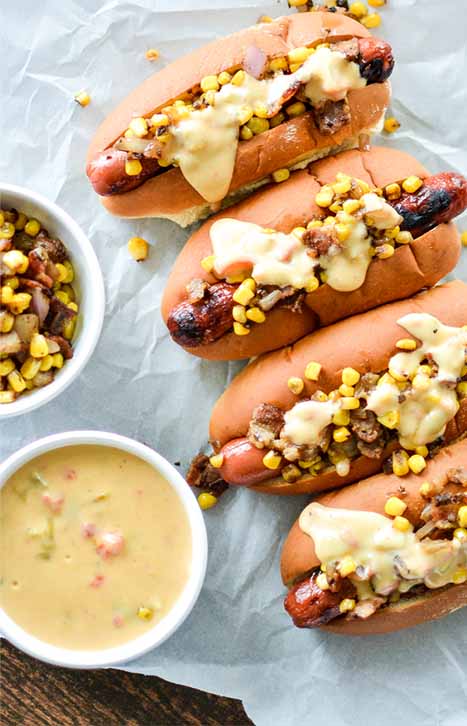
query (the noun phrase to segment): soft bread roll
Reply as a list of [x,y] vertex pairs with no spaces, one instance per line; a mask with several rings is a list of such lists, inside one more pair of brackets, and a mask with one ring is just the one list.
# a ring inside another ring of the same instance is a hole
[[[234,360],[248,358],[289,344],[317,328],[394,300],[410,297],[425,287],[431,287],[454,268],[460,256],[460,240],[454,224],[441,224],[418,238],[410,245],[398,247],[393,257],[387,260],[374,260],[370,265],[364,284],[354,292],[339,292],[325,285],[307,296],[307,304],[299,314],[279,306],[268,313],[264,324],[254,325],[248,336],[238,336],[230,332],[211,344],[187,348],[187,352],[212,360]],[[251,222],[287,233],[322,213],[314,199],[321,186],[335,181],[336,174],[341,171],[378,187],[414,175],[424,178],[430,173],[411,156],[395,149],[374,147],[369,151],[350,150],[314,163],[305,171],[296,172],[285,182],[267,187],[224,213],[218,214],[201,226],[188,241],[178,258],[169,277],[162,301],[161,310],[165,323],[174,307],[186,299],[186,286],[195,278],[203,279],[212,284],[217,279],[203,270],[199,261],[213,253],[209,233],[213,222],[225,217]]]
[[[323,628],[339,634],[354,635],[385,633],[408,627],[441,617],[457,609],[467,605],[467,583],[435,590],[420,597],[409,598],[383,608],[365,620],[346,620],[340,617]],[[348,487],[319,497],[316,501],[326,506],[344,509],[365,511],[384,514],[384,506],[389,496],[397,494],[402,483],[405,490],[404,502],[408,505],[404,514],[413,524],[420,524],[420,515],[427,502],[420,495],[421,477],[411,473],[402,479],[394,475],[379,474]],[[294,524],[284,544],[281,557],[281,576],[284,584],[290,585],[300,580],[308,573],[320,566],[320,561],[316,555],[312,538],[302,531],[297,520]],[[432,482],[443,478],[450,468],[461,467],[467,469],[467,441],[463,440],[443,449],[428,463],[423,475],[423,480]]]
[[[271,23],[258,25],[218,40],[174,62],[148,79],[127,97],[101,124],[89,147],[87,158],[88,162],[115,142],[125,130],[134,116],[147,116],[153,114],[198,84],[205,75],[215,74],[241,66],[247,47],[254,45],[264,52],[269,59],[285,55],[294,47],[311,46],[330,39],[338,40],[370,37],[370,32],[359,23],[344,15],[324,12],[294,15],[280,18]],[[269,180],[269,175],[276,169],[286,167],[301,167],[334,151],[356,146],[360,134],[370,133],[380,125],[390,99],[390,84],[386,82],[373,84],[348,94],[352,121],[333,135],[324,135],[319,132],[309,113],[286,122],[250,140],[239,143],[236,165],[229,193],[223,204],[229,204]],[[147,217],[166,217],[185,227],[212,212],[210,205],[186,182],[179,168],[172,168],[158,176],[150,179],[133,191],[100,199],[107,210],[115,215],[132,218]]]

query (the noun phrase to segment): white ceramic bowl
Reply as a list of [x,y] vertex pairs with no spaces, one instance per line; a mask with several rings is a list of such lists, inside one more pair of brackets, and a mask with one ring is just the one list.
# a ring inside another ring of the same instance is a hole
[[192,539],[192,558],[190,576],[182,592],[169,613],[149,631],[125,644],[102,650],[75,650],[56,647],[34,637],[19,626],[0,607],[0,633],[26,653],[51,664],[75,668],[92,668],[117,665],[138,657],[158,646],[179,628],[191,611],[199,595],[205,576],[207,561],[207,535],[203,516],[193,492],[178,471],[159,454],[148,447],[134,440],[114,434],[95,431],[74,431],[49,436],[25,447],[0,464],[0,489],[19,468],[32,459],[48,451],[72,445],[91,444],[117,448],[135,455],[147,462],[167,480],[181,500],[191,527]]
[[37,408],[51,400],[64,391],[80,373],[88,361],[94,350],[99,338],[103,322],[105,309],[105,296],[103,279],[98,260],[91,243],[76,222],[61,208],[41,195],[25,188],[0,182],[0,206],[7,209],[14,208],[38,219],[50,235],[60,238],[69,252],[76,274],[74,285],[80,306],[80,314],[73,344],[74,352],[73,358],[66,362],[62,369],[58,371],[53,382],[49,385],[22,395],[13,403],[0,405],[0,419],[23,414]]

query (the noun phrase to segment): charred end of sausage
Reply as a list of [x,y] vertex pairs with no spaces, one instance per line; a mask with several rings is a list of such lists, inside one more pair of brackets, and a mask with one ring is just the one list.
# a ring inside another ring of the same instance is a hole
[[366,79],[368,84],[381,83],[388,79],[392,73],[395,63],[391,47],[388,43],[382,40],[371,37],[369,38],[362,38],[358,40],[359,56],[357,60],[362,77]]
[[171,336],[178,344],[187,347],[195,347],[212,343],[221,337],[232,328],[232,311],[235,304],[233,297],[236,287],[227,283],[219,282],[208,287],[204,292],[203,298],[193,303],[185,301],[173,308],[166,323]]
[[393,207],[404,218],[400,229],[409,231],[415,236],[419,236],[441,223],[447,223],[464,211],[467,206],[467,181],[462,175],[451,172],[445,172],[426,178],[420,190],[412,194],[404,193],[396,202],[392,202]]
[[[142,154],[133,154],[113,148],[109,148],[90,161],[87,166],[86,173],[96,193],[103,197],[128,192],[138,187],[145,181],[158,173],[161,169],[156,158],[147,157]],[[126,161],[137,158],[143,168],[138,175],[130,176],[126,174],[125,167]]]
[[353,598],[356,593],[354,585],[347,579],[340,579],[333,589],[323,590],[319,587],[316,581],[319,573],[314,571],[312,574],[291,588],[284,600],[284,608],[292,618],[295,626],[301,628],[311,628],[321,626],[342,615],[339,607],[341,602],[346,598]]

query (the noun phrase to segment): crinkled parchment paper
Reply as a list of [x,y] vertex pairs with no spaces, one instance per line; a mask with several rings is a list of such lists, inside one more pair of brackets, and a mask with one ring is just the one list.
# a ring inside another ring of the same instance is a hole
[[[3,141],[0,165],[1,180],[27,185],[55,200],[76,218],[93,241],[104,273],[107,291],[107,314],[101,342],[81,378],[58,400],[25,417],[0,424],[0,458],[42,435],[79,427],[114,431],[145,441],[182,468],[205,441],[210,408],[239,365],[204,362],[189,356],[170,342],[158,309],[166,276],[188,234],[167,221],[124,222],[106,215],[83,174],[86,147],[99,122],[136,84],[179,55],[214,38],[254,23],[260,14],[278,15],[287,11],[285,0],[267,5],[255,0],[112,0],[106,3],[86,0],[23,0],[0,5],[2,111],[0,117]],[[192,615],[176,635],[156,651],[129,665],[128,670],[157,675],[183,684],[242,699],[249,715],[258,725],[307,723],[354,726],[399,724],[457,726],[467,723],[467,609],[440,621],[392,636],[347,640],[330,635],[293,629],[282,607],[283,590],[277,570],[281,543],[305,499],[275,499],[240,490],[229,492],[215,509],[205,513],[211,546],[206,584]],[[467,173],[466,126],[467,88],[466,3],[459,0],[389,0],[381,32],[393,43],[397,64],[393,79],[393,111],[403,125],[398,133],[381,141],[412,152],[434,172],[449,169]],[[149,260],[139,266],[129,259],[125,242],[137,233],[153,243]],[[86,87],[92,96],[92,104],[84,109],[73,103],[73,94]],[[150,65],[143,53],[152,46],[161,52],[160,61]],[[457,274],[467,279],[467,250]]]

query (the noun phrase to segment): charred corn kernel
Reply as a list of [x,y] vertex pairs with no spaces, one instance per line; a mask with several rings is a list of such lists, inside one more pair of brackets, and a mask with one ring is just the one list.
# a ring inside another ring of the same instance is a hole
[[385,236],[390,239],[395,239],[397,235],[398,235],[400,231],[400,226],[396,226],[394,227],[386,230],[385,232]]
[[[297,64],[297,63],[301,64],[305,61],[314,53],[314,49],[305,47],[300,47],[292,49],[288,54],[289,63],[293,64]],[[305,4],[304,2],[300,4]]]
[[374,7],[381,7],[385,5],[386,1],[387,0],[367,0],[369,6]]
[[333,191],[338,195],[343,195],[348,193],[351,189],[352,184],[351,179],[352,178],[348,178],[341,181],[338,181],[332,185]]
[[26,216],[23,212],[19,212],[16,219],[14,223],[15,229],[18,231],[22,231],[24,228],[27,221],[27,217]]
[[413,193],[417,191],[423,185],[423,181],[417,176],[413,175],[408,177],[402,182],[402,186],[405,191],[409,193]]
[[232,311],[233,319],[239,323],[246,323],[247,321],[246,313],[246,309],[244,306],[240,305],[235,305]]
[[405,476],[410,471],[408,462],[409,458],[408,453],[402,450],[399,450],[394,452],[392,456],[392,460],[393,472],[398,476]]
[[396,343],[396,347],[402,350],[411,351],[415,350],[417,346],[416,340],[408,338],[403,338],[405,339],[399,339]]
[[410,521],[406,518],[402,516],[396,516],[393,521],[393,527],[398,531],[405,533],[409,532],[413,530],[413,526]]
[[212,456],[211,456],[209,460],[210,464],[215,468],[221,468],[223,463],[224,458],[223,454],[217,454]]
[[315,276],[311,276],[313,277],[310,277],[305,286],[305,292],[310,293],[311,293],[318,289],[319,285],[319,279]]
[[13,224],[9,222],[5,222],[1,225],[0,230],[0,239],[10,239],[14,236],[15,232],[15,228]]
[[349,5],[349,12],[353,15],[358,18],[362,18],[366,16],[368,12],[366,5],[362,2],[354,2]]
[[37,374],[40,370],[41,360],[32,357],[28,357],[21,367],[20,372],[23,377],[26,381],[32,380]]
[[322,367],[318,362],[312,361],[306,365],[304,374],[306,379],[313,381],[318,381]]
[[296,377],[290,377],[287,383],[289,390],[296,395],[298,395],[303,392],[304,386],[304,382],[302,378]]
[[457,385],[456,389],[459,394],[464,397],[467,396],[467,382],[463,381]]
[[260,324],[265,322],[266,316],[264,312],[258,307],[252,307],[246,311],[246,315],[247,319],[253,322]]
[[233,300],[238,304],[246,306],[253,298],[255,293],[247,283],[248,280],[244,280],[239,286],[233,295]]
[[208,75],[201,79],[200,85],[202,92],[212,91],[210,90],[217,91],[219,88],[219,83],[218,79],[216,75]]
[[312,467],[315,464],[315,460],[307,461],[298,460],[298,465],[303,469],[308,469]]
[[217,79],[220,85],[225,85],[231,82],[232,78],[231,74],[226,71],[224,71],[219,74],[218,73]]
[[429,482],[424,482],[420,487],[419,491],[421,496],[428,498],[433,494],[433,485]]
[[151,48],[146,51],[145,55],[146,59],[152,62],[158,59],[160,55],[159,51],[155,48]]
[[56,263],[56,268],[58,273],[58,277],[57,282],[61,283],[65,281],[68,275],[68,271],[64,265],[60,263]]
[[401,195],[401,186],[397,183],[393,183],[388,185],[384,189],[384,193],[388,200],[394,200],[398,199]]
[[46,372],[50,370],[52,368],[53,364],[53,356],[49,354],[47,355],[41,359],[40,371],[42,372]]
[[461,235],[461,241],[463,245],[463,246],[467,246],[467,231],[463,231]]
[[454,573],[452,579],[453,584],[462,584],[467,581],[467,568],[461,568]]
[[376,256],[380,259],[388,259],[393,256],[395,251],[393,246],[388,243],[381,244],[376,247]]
[[353,214],[361,208],[361,203],[359,200],[349,199],[344,201],[342,206],[345,213],[351,215]]
[[323,208],[329,207],[332,202],[334,197],[334,193],[331,186],[325,184],[317,194],[315,198],[315,201],[317,205]]
[[6,390],[8,391],[0,391],[0,404],[6,404],[11,403],[15,400],[16,396],[14,391],[10,390]]
[[73,337],[75,331],[76,323],[76,317],[74,317],[65,321],[63,325],[63,336],[64,336],[66,340],[71,340]]
[[396,243],[402,245],[409,244],[413,242],[413,238],[412,234],[408,231],[401,231],[396,235],[395,239]]
[[349,612],[355,609],[355,607],[356,603],[354,599],[348,598],[344,598],[339,605],[339,609],[340,613],[345,614],[343,613]]
[[0,360],[0,377],[3,376],[8,376],[15,368],[15,364],[11,359],[7,358],[8,359]]
[[4,253],[2,262],[12,271],[20,274],[24,274],[29,266],[29,261],[27,257],[19,250],[14,249]]
[[240,336],[244,336],[249,334],[250,333],[250,329],[244,325],[238,322],[234,322],[233,326],[234,332],[236,335]]
[[341,409],[335,413],[332,419],[332,423],[336,426],[342,427],[346,427],[350,422],[350,414],[348,410]]
[[22,313],[29,307],[31,300],[31,295],[28,293],[15,293],[9,305],[10,310],[12,313],[17,315]]
[[74,99],[80,106],[85,107],[90,104],[91,98],[88,92],[84,90],[83,90],[74,95]]
[[301,115],[306,112],[306,107],[304,103],[300,101],[298,101],[286,107],[286,112],[289,117],[293,118],[297,117]]
[[383,415],[378,417],[377,421],[387,428],[392,429],[397,428],[400,422],[400,415],[398,411],[394,410]]
[[152,608],[144,607],[139,607],[137,611],[137,616],[141,619],[145,621],[147,621],[151,620],[154,614],[154,612]]
[[427,457],[429,453],[427,446],[423,445],[415,448],[415,453],[424,457]]
[[148,131],[148,127],[147,120],[143,117],[137,117],[133,118],[129,124],[129,129],[138,137],[142,138],[146,136]]
[[338,390],[341,395],[341,396],[348,397],[352,397],[354,394],[354,387],[343,383],[343,384],[340,385]]
[[13,315],[9,312],[3,312],[3,314],[0,318],[0,333],[7,333],[11,331],[14,325],[15,319]]
[[254,135],[250,128],[247,126],[243,126],[240,130],[240,138],[243,140],[250,140]]
[[461,506],[458,512],[458,522],[460,526],[460,527],[465,528],[467,527],[467,506]]
[[125,173],[129,176],[136,176],[140,174],[142,170],[142,166],[141,162],[137,159],[130,159],[125,162]]
[[36,237],[38,234],[41,228],[40,222],[33,218],[29,219],[25,225],[24,230],[27,235],[31,237]]
[[68,294],[64,291],[63,290],[59,290],[55,292],[55,296],[64,304],[67,305],[69,302],[69,298]]
[[426,465],[426,461],[424,457],[418,454],[415,454],[409,457],[408,464],[410,469],[413,473],[418,474],[425,469]]
[[307,229],[311,229],[323,226],[323,222],[322,220],[314,219],[316,220],[311,220],[307,225]]
[[263,458],[262,462],[265,467],[272,470],[277,470],[281,463],[281,456],[275,453],[274,451],[270,450]]
[[338,239],[341,242],[345,242],[349,237],[351,233],[351,228],[350,226],[345,224],[337,223],[336,225],[335,223],[335,228]]
[[285,114],[281,112],[280,112],[276,114],[269,120],[270,126],[272,128],[274,128],[281,124],[285,119]]
[[245,79],[245,71],[241,70],[238,70],[233,76],[231,82],[234,86],[239,86],[243,84]]
[[387,515],[394,517],[399,516],[403,514],[407,508],[407,504],[398,497],[394,496],[389,497],[385,504],[384,510]]
[[254,135],[258,135],[268,130],[269,128],[269,124],[268,120],[263,118],[259,118],[254,116],[248,121],[247,126],[252,132]]
[[279,169],[274,172],[273,172],[272,176],[274,181],[278,183],[285,181],[290,177],[290,173],[289,169],[283,168],[284,169]]
[[63,355],[60,353],[54,353],[52,357],[52,366],[55,368],[60,369],[63,367],[64,361]]
[[338,443],[342,443],[346,441],[350,436],[350,432],[348,428],[344,427],[336,428],[333,432],[333,439]]
[[381,23],[381,16],[377,13],[369,13],[366,17],[362,18],[361,22],[366,28],[371,29],[378,27]]
[[360,400],[353,396],[345,396],[340,399],[341,406],[344,411],[358,409],[360,406]]
[[151,127],[156,128],[169,125],[170,120],[167,114],[158,113],[153,115],[150,119],[150,123]]
[[324,591],[329,589],[329,584],[327,580],[326,574],[323,572],[316,577],[316,583],[319,588]]
[[465,528],[456,528],[453,533],[453,537],[462,543],[467,542],[467,529]]
[[345,367],[342,372],[342,383],[347,386],[355,386],[359,382],[360,378],[360,373],[356,370],[350,367]]
[[130,254],[135,261],[142,261],[146,259],[148,255],[149,250],[149,246],[148,242],[144,239],[139,237],[132,237],[128,243],[128,250]]
[[198,504],[202,510],[207,510],[213,507],[217,504],[217,497],[212,494],[208,492],[202,492],[198,497]]
[[48,345],[45,336],[38,333],[33,335],[30,344],[30,353],[33,358],[45,358],[48,354]]
[[212,272],[212,271],[214,267],[215,260],[215,256],[213,255],[209,255],[201,260],[201,267],[208,273]]
[[270,61],[268,66],[270,71],[275,72],[288,69],[288,62],[286,57],[282,56],[282,57],[275,58]]
[[24,391],[26,387],[25,381],[23,377],[19,371],[13,370],[7,377],[8,382],[12,390],[16,393],[20,393]]
[[347,577],[356,571],[357,565],[354,559],[350,556],[345,556],[340,562],[337,568],[339,573],[342,577]]

